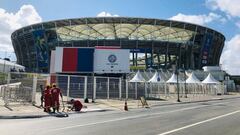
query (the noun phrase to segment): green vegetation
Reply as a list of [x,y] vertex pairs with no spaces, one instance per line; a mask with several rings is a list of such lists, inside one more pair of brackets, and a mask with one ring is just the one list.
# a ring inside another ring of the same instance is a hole
[[130,66],[130,70],[145,70],[147,68],[144,66]]

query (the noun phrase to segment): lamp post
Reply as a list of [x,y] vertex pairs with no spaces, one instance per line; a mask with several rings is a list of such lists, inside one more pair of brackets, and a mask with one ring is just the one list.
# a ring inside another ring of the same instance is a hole
[[[178,69],[178,65],[177,67],[178,63],[176,58],[176,64],[172,64],[173,73],[177,76],[177,102],[182,102],[180,101],[179,88],[179,82]],[[166,92],[165,91],[165,93],[166,93]]]
[[185,93],[185,98],[187,98],[188,90],[187,92],[186,81],[186,70],[184,65],[183,64],[184,74],[184,78],[185,82],[184,80]]
[[[176,68],[177,82],[177,102],[182,102],[180,101],[180,97],[179,84],[179,51],[178,54],[176,61]],[[180,52],[180,46],[178,43],[178,48]]]
[[[177,67],[175,72],[177,76],[177,102],[182,102],[180,101],[180,97],[179,84],[179,79],[178,66]],[[178,65],[178,64],[177,63],[177,65]]]

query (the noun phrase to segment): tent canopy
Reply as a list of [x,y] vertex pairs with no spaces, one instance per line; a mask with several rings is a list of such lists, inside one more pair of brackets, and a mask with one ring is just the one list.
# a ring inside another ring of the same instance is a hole
[[161,73],[155,72],[155,74],[153,76],[148,82],[155,83],[164,83],[165,82],[162,78],[160,74]]
[[[171,77],[167,82],[168,83],[177,83],[177,78],[176,74],[173,73]],[[178,82],[180,83],[183,82],[179,79],[181,78],[178,78]]]
[[217,84],[221,82],[218,81],[209,73],[207,77],[202,81],[202,83],[207,84]]
[[186,83],[201,83],[199,79],[197,78],[193,72],[191,74],[186,81]]
[[129,82],[145,82],[146,81],[142,76],[140,72],[138,71],[135,75]]

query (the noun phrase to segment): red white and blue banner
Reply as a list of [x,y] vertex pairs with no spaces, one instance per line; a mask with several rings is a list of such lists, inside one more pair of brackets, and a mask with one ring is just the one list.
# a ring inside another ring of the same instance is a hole
[[55,52],[55,57],[52,57],[51,62],[51,73],[93,73],[91,72],[98,73],[126,73],[130,72],[129,57],[130,50],[128,49],[121,49],[118,47],[108,47],[100,46],[102,47],[90,48],[82,48],[60,47],[56,47],[56,51],[52,53],[54,55]]
[[68,73],[85,72],[93,72],[93,58],[94,48],[66,48],[58,47],[56,48],[55,65],[55,72],[64,72]]

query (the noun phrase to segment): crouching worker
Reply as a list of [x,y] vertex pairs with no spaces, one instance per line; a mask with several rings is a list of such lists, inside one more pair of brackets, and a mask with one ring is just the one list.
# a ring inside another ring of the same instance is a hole
[[72,104],[71,110],[77,111],[81,111],[82,107],[83,107],[82,103],[78,100],[71,99],[70,102],[70,104]]

